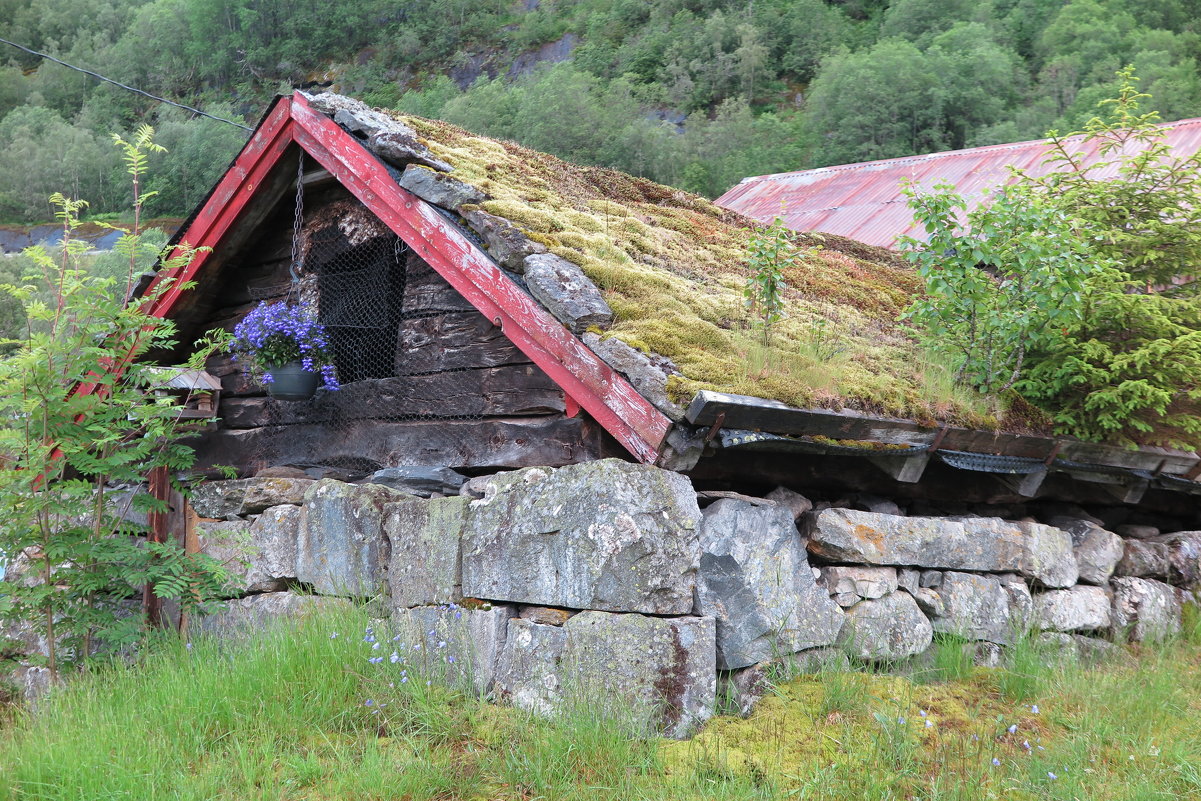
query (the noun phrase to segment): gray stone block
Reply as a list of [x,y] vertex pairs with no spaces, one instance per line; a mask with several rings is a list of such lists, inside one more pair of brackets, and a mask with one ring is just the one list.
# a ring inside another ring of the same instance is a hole
[[193,510],[201,517],[213,519],[225,519],[237,516],[257,514],[273,506],[288,504],[299,505],[314,482],[308,479],[282,478],[257,478],[223,481],[206,481],[192,487],[190,500]]
[[306,503],[298,540],[297,580],[312,586],[318,594],[364,597],[373,595],[384,589],[391,548],[383,530],[388,504],[411,497],[379,485],[351,485],[328,479],[315,483],[306,495]]
[[935,632],[956,634],[967,639],[988,641],[1003,644],[1012,642],[1016,627],[1010,613],[1010,596],[997,578],[967,573],[948,571],[936,591],[940,600],[939,607],[935,612],[932,623]]
[[457,211],[465,204],[478,204],[484,202],[488,196],[480,190],[445,174],[417,164],[409,164],[404,170],[398,182],[400,186],[428,202],[450,210]]
[[426,498],[436,495],[457,495],[463,484],[467,481],[467,477],[445,466],[421,465],[405,465],[396,467],[385,468],[372,474],[361,482],[365,484],[379,484],[401,492]]
[[670,361],[656,354],[646,354],[615,337],[603,339],[591,332],[582,334],[583,342],[612,368],[625,376],[640,394],[676,422],[683,420],[685,410],[669,398],[667,391],[667,380],[669,376],[678,372]]
[[392,604],[397,607],[412,607],[461,601],[461,541],[469,499],[464,496],[427,500],[419,499],[397,500],[387,505],[383,521],[383,532],[390,544],[391,554],[388,575]]
[[667,614],[688,614],[692,609],[700,553],[698,531],[700,513],[692,486],[685,477],[672,472],[616,460],[603,460],[558,468],[532,468],[494,475],[479,487],[485,496],[469,502],[463,545],[462,581],[464,596],[530,605]]
[[472,690],[480,697],[493,691],[501,656],[515,612],[512,606],[498,605],[481,608],[466,608],[456,603],[395,610],[396,639],[388,643],[403,662],[415,675],[449,686]]
[[716,619],[717,641],[717,665],[721,670],[743,667],[794,652],[834,643],[843,624],[843,615],[822,587],[818,586],[809,567],[791,512],[783,507],[755,505],[744,501],[727,499],[716,502],[704,510],[700,533],[701,556],[697,598],[699,614]]
[[1113,592],[1111,619],[1114,638],[1118,640],[1142,641],[1162,639],[1179,631],[1181,623],[1181,608],[1176,589],[1162,582],[1134,577],[1118,577],[1111,581]]
[[507,220],[488,213],[480,209],[471,209],[463,212],[463,217],[471,228],[483,239],[486,249],[501,266],[519,273],[525,269],[524,259],[531,254],[546,253],[546,246],[529,239],[519,228]]
[[874,661],[885,661],[902,659],[925,651],[932,642],[933,628],[930,622],[918,607],[917,603],[908,593],[896,592],[883,598],[863,601],[846,611],[847,623],[840,638],[843,647],[853,657]]
[[1069,589],[1052,590],[1034,596],[1035,611],[1034,616],[1035,624],[1041,629],[1062,632],[1108,631],[1111,623],[1111,600],[1107,591],[1101,587],[1080,585]]
[[344,599],[305,595],[292,592],[274,592],[247,596],[243,598],[226,601],[223,611],[198,617],[194,623],[195,630],[219,636],[249,636],[278,620],[293,620],[321,609],[335,608],[340,606],[349,609],[349,602]]
[[285,504],[266,509],[252,521],[219,522],[203,521],[196,524],[196,531],[200,552],[218,561],[231,575],[233,583],[231,589],[237,594],[283,591],[297,577],[297,548],[300,524],[303,514],[301,507]]
[[574,333],[581,334],[591,327],[607,328],[613,323],[613,312],[598,289],[576,264],[553,254],[531,254],[524,258],[524,274],[527,287],[532,295],[557,319]]

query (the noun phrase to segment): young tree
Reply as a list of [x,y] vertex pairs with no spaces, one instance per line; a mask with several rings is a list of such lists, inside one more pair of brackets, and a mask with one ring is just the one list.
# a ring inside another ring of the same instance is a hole
[[[147,315],[141,302],[126,304],[143,244],[136,229],[123,235],[118,247],[130,260],[130,270],[118,277],[96,277],[81,267],[80,258],[89,246],[72,236],[84,203],[56,194],[52,198],[65,233],[57,257],[39,245],[26,251],[37,271],[21,284],[2,287],[23,302],[28,323],[23,336],[10,344],[16,349],[0,360],[0,504],[5,524],[0,529],[0,552],[25,564],[25,573],[0,581],[0,618],[33,623],[46,645],[48,666],[55,677],[64,664],[88,657],[99,638],[112,647],[136,639],[144,623],[120,604],[151,583],[159,597],[175,597],[189,606],[211,596],[220,585],[221,571],[211,559],[183,554],[176,544],[145,542],[107,491],[112,482],[140,484],[155,467],[176,471],[191,466],[192,451],[177,440],[183,431],[177,401],[154,394],[162,373],[139,359],[152,349],[172,344],[173,323]],[[140,177],[152,131],[144,127],[131,142],[118,140],[134,178]],[[185,247],[161,265],[168,271],[184,266],[195,252]],[[202,344],[190,366],[199,366],[210,349]],[[143,510],[163,511],[162,504],[144,498]]]

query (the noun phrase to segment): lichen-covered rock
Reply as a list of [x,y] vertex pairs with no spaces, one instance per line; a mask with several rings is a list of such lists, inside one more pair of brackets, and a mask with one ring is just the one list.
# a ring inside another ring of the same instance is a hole
[[657,614],[688,614],[692,608],[700,552],[698,534],[700,512],[691,483],[678,473],[610,459],[552,469],[532,468],[494,475],[481,485],[484,497],[469,502],[463,543],[462,578],[464,596],[523,604]]
[[564,627],[541,624],[531,620],[515,618],[509,621],[507,634],[496,672],[494,695],[499,700],[546,715],[551,714],[563,701],[563,680],[562,658],[567,642],[567,632]]
[[611,713],[630,714],[648,720],[656,730],[669,737],[685,738],[712,714],[716,698],[716,657],[714,620],[706,617],[653,618],[640,615],[617,615],[587,610],[571,618],[564,627],[568,635],[562,663],[593,704],[607,705]]
[[743,501],[726,499],[714,503],[704,511],[700,531],[701,555],[697,597],[699,614],[716,618],[718,668],[725,670],[743,667],[790,653],[834,643],[843,624],[843,616],[824,589],[815,583],[790,510],[775,506],[759,506]]
[[383,533],[390,544],[391,552],[388,576],[392,602],[395,607],[410,607],[451,603],[461,601],[461,538],[469,499],[464,496],[426,500],[420,499],[398,500],[387,505],[383,522]]
[[1167,580],[1174,585],[1188,589],[1198,588],[1201,584],[1201,531],[1183,531],[1158,537],[1155,541],[1166,546],[1168,574]]
[[243,598],[226,601],[223,611],[198,617],[194,625],[196,630],[222,636],[248,635],[261,630],[276,620],[297,618],[325,608],[344,606],[349,603],[344,599],[305,595],[292,592],[274,592],[247,596]]
[[490,693],[495,683],[501,654],[507,638],[509,622],[516,616],[514,606],[498,605],[469,609],[456,603],[395,610],[396,639],[386,644],[393,648],[398,658],[418,675],[432,678],[447,686],[471,689],[480,696]]
[[521,272],[525,267],[524,261],[527,256],[547,252],[545,246],[531,240],[509,221],[478,209],[468,209],[461,214],[471,228],[482,238],[488,251],[501,266],[516,272]]
[[203,482],[192,488],[190,501],[194,511],[201,517],[215,519],[225,519],[238,516],[256,514],[274,506],[287,504],[298,505],[303,502],[305,494],[315,482],[308,479],[280,478],[257,478]]
[[387,115],[374,110],[359,100],[335,93],[325,92],[314,94],[300,92],[314,110],[329,116],[352,132],[368,136],[378,131],[388,128],[396,122]]
[[544,253],[528,255],[524,260],[524,274],[527,287],[532,295],[557,319],[574,333],[581,334],[590,327],[608,328],[613,322],[613,312],[597,288],[576,264],[554,254]]
[[419,465],[404,465],[396,467],[384,468],[370,475],[361,483],[379,484],[395,490],[425,498],[435,495],[457,495],[462,485],[467,481],[467,477],[445,466]]
[[1019,572],[1049,587],[1070,586],[1075,583],[1078,573],[1068,534],[1052,527],[1031,523],[1009,523],[996,518],[976,518],[965,520],[923,517],[901,517],[841,508],[829,508],[811,517],[807,531],[810,551],[832,561],[878,565],[911,566],[981,572]]
[[408,164],[398,181],[400,186],[428,202],[450,210],[458,211],[462,205],[483,203],[488,196],[479,189],[447,175],[418,164]]
[[928,590],[937,593],[940,602],[928,611],[934,611],[932,622],[934,631],[956,634],[967,639],[988,641],[1003,644],[1012,642],[1016,627],[1011,615],[1009,597],[1000,580],[995,577],[949,571],[943,573],[941,582]]
[[1179,631],[1181,622],[1181,608],[1176,589],[1159,581],[1132,577],[1116,577],[1111,582],[1113,593],[1111,612],[1111,620],[1115,639],[1138,641],[1162,639]]
[[1035,611],[1034,618],[1036,624],[1040,629],[1062,632],[1079,632],[1109,630],[1111,622],[1111,599],[1105,589],[1101,587],[1080,585],[1069,589],[1052,590],[1034,596]]
[[1022,629],[1028,626],[1031,622],[1034,609],[1033,597],[1028,585],[1018,574],[1004,574],[997,577],[1008,596],[1011,619],[1015,628]]
[[563,626],[577,611],[541,606],[525,606],[519,608],[518,617],[543,625]]
[[410,497],[380,485],[352,485],[326,479],[314,484],[306,495],[297,553],[297,580],[311,586],[318,594],[365,597],[376,594],[384,587],[390,555],[390,546],[383,529],[388,504]]
[[830,595],[839,606],[846,607],[852,606],[860,600],[879,598],[898,590],[898,574],[896,568],[886,567],[829,566],[821,568],[822,578]]
[[0,672],[0,681],[5,681],[15,688],[18,699],[30,710],[36,712],[41,701],[50,691],[53,685],[52,677],[49,668],[43,666],[22,664],[17,666],[6,674]]
[[1067,521],[1061,528],[1070,534],[1079,570],[1079,582],[1101,586],[1107,583],[1123,553],[1123,542],[1119,536],[1087,520],[1078,519]]
[[1124,552],[1114,571],[1115,576],[1167,580],[1170,571],[1168,546],[1162,542],[1128,539],[1124,541]]
[[851,656],[866,660],[883,661],[902,659],[925,651],[932,642],[933,629],[929,620],[923,615],[916,602],[908,593],[896,592],[879,599],[863,601],[846,611],[847,623],[840,638],[843,647]]
[[393,121],[393,125],[390,129],[377,131],[368,138],[366,144],[367,149],[385,161],[395,166],[402,167],[415,163],[441,172],[453,172],[452,165],[435,157],[426,145],[420,141],[413,130],[400,123]]
[[683,420],[685,410],[669,398],[666,387],[668,376],[677,372],[670,361],[655,354],[649,355],[642,352],[615,337],[601,339],[596,333],[585,333],[582,337],[584,343],[612,368],[623,374],[640,394],[676,422]]
[[266,509],[252,521],[236,521],[228,522],[202,521],[195,525],[200,552],[218,561],[230,573],[234,583],[232,588],[238,594],[283,591],[297,576],[297,547],[300,524],[303,515],[301,507],[285,504]]
[[897,579],[898,587],[908,592],[912,595],[915,595],[920,586],[920,571],[913,569],[902,568],[897,570]]

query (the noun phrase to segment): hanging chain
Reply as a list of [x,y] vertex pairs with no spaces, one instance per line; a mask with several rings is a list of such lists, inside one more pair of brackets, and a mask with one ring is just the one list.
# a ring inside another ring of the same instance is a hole
[[294,301],[298,292],[302,262],[300,251],[300,241],[302,232],[303,214],[303,185],[305,154],[302,149],[299,155],[297,172],[295,205],[292,240],[291,261],[289,269],[291,280],[291,285],[288,295],[289,301]]

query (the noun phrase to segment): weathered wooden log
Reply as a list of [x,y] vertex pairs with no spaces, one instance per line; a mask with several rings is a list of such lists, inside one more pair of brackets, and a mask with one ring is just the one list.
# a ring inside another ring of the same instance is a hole
[[401,324],[397,373],[428,373],[467,368],[478,368],[529,363],[529,359],[495,326],[478,312],[454,312],[426,318],[407,319]]
[[394,423],[375,420],[352,421],[345,426],[300,425],[206,432],[194,441],[197,469],[229,464],[248,476],[267,466],[324,464],[366,473],[384,467],[414,464],[437,464],[459,469],[494,469],[533,466],[555,466],[620,455],[620,447],[587,417],[567,418],[557,415],[541,417],[496,419],[473,421],[414,421]]
[[349,420],[386,419],[395,420],[406,417],[448,418],[461,417],[499,417],[544,415],[565,411],[564,393],[546,374],[532,364],[362,381],[346,385],[336,392],[321,392],[308,402],[282,402],[268,397],[223,399],[219,412],[222,428],[242,429],[266,426],[327,423],[333,425]]

